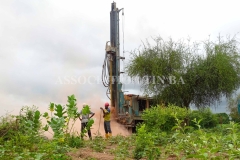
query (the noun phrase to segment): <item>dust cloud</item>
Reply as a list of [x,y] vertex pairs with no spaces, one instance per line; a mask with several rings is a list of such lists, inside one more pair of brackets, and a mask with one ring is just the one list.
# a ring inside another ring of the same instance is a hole
[[[94,123],[92,127],[91,128],[91,132],[93,137],[98,135],[103,136],[105,135],[104,126],[104,122],[102,110],[98,109],[92,109],[92,112],[96,114],[92,117],[94,119]],[[112,136],[122,135],[123,136],[127,136],[131,134],[126,128],[114,120],[113,114],[111,114],[111,121],[110,123],[112,132]],[[81,123],[79,119],[74,123],[73,130],[73,132],[75,132],[79,133],[81,128]],[[71,124],[70,125],[71,127]]]
[[[94,123],[92,127],[91,128],[91,132],[93,137],[98,136],[105,136],[104,125],[104,121],[102,112],[99,108],[99,110],[92,110],[95,114],[92,118],[94,119]],[[126,136],[131,135],[131,132],[129,131],[123,126],[114,120],[113,116],[111,119],[111,124],[110,122],[112,132],[112,136],[123,135],[121,136]],[[69,125],[69,130],[72,126],[72,129],[71,132],[76,134],[79,135],[81,130],[81,122],[78,118],[75,122],[70,122]],[[45,132],[44,135],[50,139],[52,138],[52,133],[53,133],[51,129],[49,127],[49,132]],[[43,124],[46,124],[46,120],[43,119]],[[72,123],[73,124],[73,128],[72,125]],[[87,134],[86,135],[87,137]]]
[[[77,105],[78,111],[81,111],[82,107],[82,104],[85,103],[89,105],[91,109],[92,112],[96,114],[91,118],[94,119],[94,123],[92,127],[91,128],[92,137],[100,135],[101,136],[105,136],[104,126],[104,122],[102,110],[99,108],[102,107],[104,108],[104,105],[105,101],[103,101],[96,95],[91,98],[92,99],[87,99],[84,101],[78,102],[77,100]],[[112,136],[123,135],[121,136],[126,136],[131,135],[131,132],[127,130],[124,126],[115,121],[114,114],[114,107],[111,107],[111,124],[110,122],[112,132]],[[81,122],[78,118],[75,122],[70,122],[69,124],[69,128],[73,128],[72,129],[71,132],[76,134],[79,135],[81,130]],[[50,133],[53,133],[50,129],[49,132],[45,132],[44,135],[45,136],[49,138],[52,138],[52,134]],[[44,119],[42,120],[43,124],[46,124],[46,120]],[[40,108],[41,111],[44,111],[42,110],[44,109]],[[48,107],[49,106],[45,107],[48,108]],[[72,124],[74,124],[73,127]]]

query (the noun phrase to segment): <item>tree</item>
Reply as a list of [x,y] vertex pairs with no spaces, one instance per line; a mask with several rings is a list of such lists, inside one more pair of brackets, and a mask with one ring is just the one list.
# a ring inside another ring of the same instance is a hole
[[151,45],[149,42],[143,43],[144,48],[131,52],[131,59],[126,68],[128,75],[133,78],[138,77],[145,92],[147,94],[155,97],[158,101],[161,100],[168,103],[173,103],[179,106],[189,108],[190,104],[194,104],[196,107],[200,107],[215,104],[221,100],[222,96],[229,97],[240,85],[240,54],[237,41],[236,41],[235,37],[224,40],[220,36],[217,42],[212,42],[208,40],[201,43],[184,43],[184,41],[179,41],[175,42],[171,39],[165,41],[160,37],[153,39],[156,45]]

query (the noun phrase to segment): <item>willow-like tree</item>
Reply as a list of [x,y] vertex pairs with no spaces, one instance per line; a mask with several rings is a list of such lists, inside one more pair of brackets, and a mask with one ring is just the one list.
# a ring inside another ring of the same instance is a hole
[[154,40],[154,45],[151,45],[148,41],[144,43],[142,48],[131,52],[130,62],[126,65],[126,71],[131,78],[139,78],[141,82],[142,88],[145,92],[145,94],[156,97],[158,101],[160,100],[166,103],[172,103],[182,107],[187,107],[188,109],[190,105],[194,105],[197,107],[203,107],[218,104],[223,96],[228,97],[240,87],[240,57],[239,44],[235,37],[231,38],[226,38],[224,39],[219,37],[217,42],[213,42],[209,40],[198,43],[193,43],[181,41],[174,41],[170,39],[166,41],[159,37]]

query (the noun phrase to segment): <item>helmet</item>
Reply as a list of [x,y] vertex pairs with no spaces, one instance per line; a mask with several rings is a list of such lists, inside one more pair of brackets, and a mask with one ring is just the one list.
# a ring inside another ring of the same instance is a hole
[[88,104],[85,103],[83,103],[83,107],[84,107]]
[[109,103],[107,101],[105,104],[105,107],[109,106]]

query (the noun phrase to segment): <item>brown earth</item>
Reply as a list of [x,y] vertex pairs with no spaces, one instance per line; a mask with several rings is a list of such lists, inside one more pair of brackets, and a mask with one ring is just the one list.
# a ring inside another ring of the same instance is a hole
[[85,160],[89,159],[104,160],[114,160],[114,155],[110,154],[111,153],[101,152],[96,152],[89,148],[82,148],[77,150],[76,150],[69,153],[67,154],[74,160]]
[[[104,148],[102,152],[98,152],[93,149],[89,147],[80,148],[78,149],[74,149],[70,152],[68,154],[72,159],[73,160],[113,160],[115,159],[115,155],[111,152],[117,147],[117,144],[111,144],[108,139],[104,139],[107,145]],[[127,160],[134,160],[131,158],[124,158]]]
[[[108,141],[107,139],[106,141],[108,145],[104,149],[102,152],[99,152],[95,151],[89,147],[86,147],[78,149],[74,149],[66,155],[71,156],[72,160],[115,160],[116,158],[114,154],[114,153],[110,152],[113,151],[117,146],[117,144],[108,144]],[[165,157],[163,153],[162,157],[163,156],[166,158],[161,157],[159,160],[175,160],[179,159],[178,157],[174,155],[170,155],[166,157]],[[124,156],[124,160],[134,160],[133,158],[125,157]],[[134,148],[131,147],[130,152],[132,152]],[[191,158],[188,160],[195,160],[197,159]],[[163,149],[165,148],[161,148],[161,151],[165,150]],[[141,160],[148,160],[143,158],[142,158]]]
[[[97,152],[90,148],[84,148],[76,149],[69,153],[68,154],[72,159],[73,160],[115,160],[116,157],[110,151],[116,147],[117,146],[109,146],[102,152]],[[173,155],[166,158],[160,158],[160,160],[175,160],[179,159],[175,156]],[[134,160],[133,158],[129,158],[125,157],[124,160]],[[197,160],[195,159],[188,159],[191,160]],[[140,159],[143,160],[147,160],[145,159]]]

